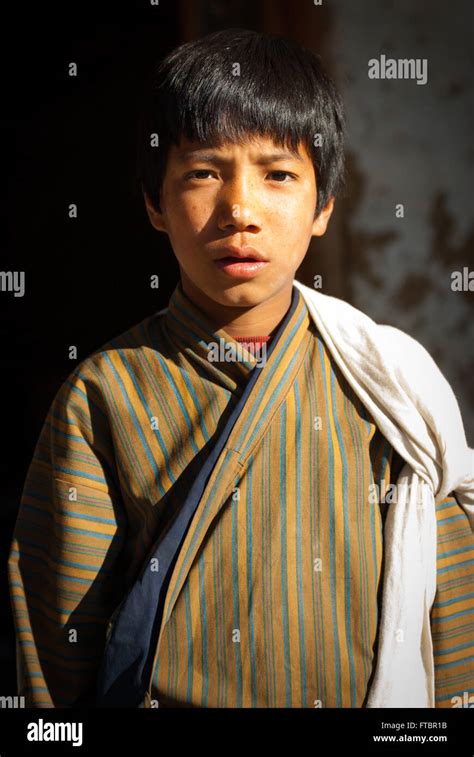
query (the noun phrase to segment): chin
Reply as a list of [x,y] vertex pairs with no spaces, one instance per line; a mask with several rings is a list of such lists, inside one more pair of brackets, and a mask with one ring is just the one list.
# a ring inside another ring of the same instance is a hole
[[269,295],[264,287],[260,287],[254,282],[244,282],[234,284],[225,289],[220,289],[208,294],[213,300],[224,306],[241,307],[251,307],[256,305],[267,299]]

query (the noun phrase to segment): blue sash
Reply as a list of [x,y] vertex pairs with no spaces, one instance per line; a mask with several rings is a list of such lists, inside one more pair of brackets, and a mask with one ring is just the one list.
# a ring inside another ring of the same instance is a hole
[[[153,548],[143,567],[142,572],[112,616],[115,620],[107,639],[98,675],[96,707],[140,707],[149,687],[162,618],[166,593],[172,571],[193,516],[199,503],[215,464],[231,432],[262,369],[262,365],[256,364],[242,394],[228,419],[222,432],[192,486],[177,516],[166,533]],[[293,286],[291,306],[273,338],[267,351],[267,356],[271,353],[292,315],[298,303],[298,290]],[[158,572],[150,571],[150,560],[157,558]]]

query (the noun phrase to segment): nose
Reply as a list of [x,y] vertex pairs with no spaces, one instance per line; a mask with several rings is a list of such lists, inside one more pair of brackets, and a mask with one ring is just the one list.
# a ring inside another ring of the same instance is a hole
[[256,191],[249,182],[241,178],[226,183],[221,192],[218,203],[218,225],[220,230],[227,231],[256,231],[260,230],[260,215],[258,199],[256,195]]

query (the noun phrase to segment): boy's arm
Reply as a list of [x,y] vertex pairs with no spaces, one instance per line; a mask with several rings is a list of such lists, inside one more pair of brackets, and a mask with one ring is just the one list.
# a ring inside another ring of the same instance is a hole
[[70,376],[60,388],[48,412],[26,477],[8,562],[9,586],[16,634],[18,695],[24,696],[26,707],[55,707],[94,704],[97,671],[103,651],[107,621],[121,598],[123,590],[122,578],[117,569],[117,558],[124,540],[126,521],[116,469],[107,409],[92,365],[85,361]]
[[474,700],[474,535],[471,529],[467,515],[452,494],[436,506],[437,530],[437,590],[431,614],[431,626],[433,643],[435,670],[435,708],[467,707],[471,696],[471,707]]
[[[436,505],[437,533],[437,588],[431,615],[431,625],[435,671],[435,708],[443,708],[457,706],[469,706],[465,703],[469,696],[474,696],[474,536],[465,512],[452,493]],[[392,449],[389,456],[390,468],[390,484],[396,482],[404,461],[396,451]],[[386,514],[387,504],[383,502],[381,506],[382,516]]]

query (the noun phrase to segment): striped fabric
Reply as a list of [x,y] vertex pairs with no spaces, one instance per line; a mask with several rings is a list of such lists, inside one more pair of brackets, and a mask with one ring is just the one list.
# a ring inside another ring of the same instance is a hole
[[[298,302],[221,453],[182,545],[168,588],[149,692],[153,706],[256,707],[363,707],[376,658],[383,561],[384,486],[394,481],[403,462],[376,427],[334,363],[298,292]],[[165,531],[210,452],[224,421],[240,396],[259,355],[244,350],[222,330],[216,330],[177,285],[165,315],[152,315],[96,352],[78,365],[56,395],[44,424],[26,480],[9,559],[9,583],[17,637],[20,693],[29,707],[92,705],[108,620],[137,575],[153,543]],[[437,707],[452,707],[451,697],[473,692],[474,537],[461,507],[452,496],[437,505],[438,537],[438,589],[432,615]],[[367,495],[372,484],[379,486],[375,502]],[[232,346],[241,350],[233,361]]]
[[[435,672],[435,707],[440,708],[467,707],[466,700],[474,694],[474,536],[466,514],[457,501],[455,495],[451,496],[436,504],[437,532],[437,591],[431,614],[431,625],[433,641]],[[395,482],[404,462],[394,450],[390,482]],[[382,501],[381,506],[383,523],[388,505]]]
[[[474,540],[466,514],[454,499],[448,499],[437,506],[438,543],[437,592],[432,612],[432,628],[435,659],[436,707],[473,707],[474,700]],[[470,693],[470,705],[466,702]]]

